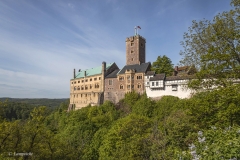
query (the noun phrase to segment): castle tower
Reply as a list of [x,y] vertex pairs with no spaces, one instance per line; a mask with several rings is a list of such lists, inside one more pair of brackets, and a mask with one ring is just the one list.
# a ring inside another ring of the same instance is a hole
[[145,63],[145,45],[146,41],[143,37],[139,35],[137,35],[130,37],[126,38],[126,65],[130,65],[137,64]]

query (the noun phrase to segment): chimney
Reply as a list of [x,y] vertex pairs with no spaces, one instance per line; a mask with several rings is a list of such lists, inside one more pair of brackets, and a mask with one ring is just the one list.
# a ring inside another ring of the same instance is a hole
[[106,62],[103,61],[102,64],[102,73],[104,77],[106,73]]
[[84,77],[86,77],[86,69],[84,72]]
[[173,76],[177,76],[178,72],[178,66],[175,66],[173,73]]
[[105,82],[106,68],[106,63],[104,60],[102,63],[102,73],[101,86],[101,91],[104,92],[105,88]]
[[74,68],[73,73],[73,79],[76,77],[76,73]]
[[79,69],[79,73],[81,70],[82,69]]

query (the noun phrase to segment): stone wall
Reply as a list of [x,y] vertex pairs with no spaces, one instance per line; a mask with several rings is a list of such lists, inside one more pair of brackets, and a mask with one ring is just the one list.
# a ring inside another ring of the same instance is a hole
[[139,35],[135,35],[137,36],[133,36],[126,39],[126,65],[138,64],[145,63],[145,46],[146,40],[142,37]]
[[70,104],[75,104],[75,109],[79,109],[86,106],[90,104],[93,105],[98,105],[100,94],[100,93],[104,92],[102,90],[102,74],[97,75],[88,77],[87,77],[70,80]]

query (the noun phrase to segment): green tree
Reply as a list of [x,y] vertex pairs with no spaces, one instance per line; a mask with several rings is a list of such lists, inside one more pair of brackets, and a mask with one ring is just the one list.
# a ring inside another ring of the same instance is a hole
[[159,56],[158,56],[156,61],[152,63],[152,67],[151,69],[153,72],[154,70],[156,74],[165,73],[167,77],[168,76],[172,75],[173,71],[173,65],[171,59],[169,58],[165,55],[161,56],[163,57]]
[[115,123],[104,137],[104,139],[100,148],[99,149],[99,155],[100,155],[99,159],[106,160],[111,160],[120,159],[124,160],[126,159],[131,160],[135,159],[138,160],[145,159],[149,159],[150,155],[150,151],[147,149],[146,145],[146,141],[145,141],[151,131],[151,126],[152,124],[150,120],[146,117],[133,114],[130,115],[124,118],[120,119]]
[[239,126],[235,127],[227,127],[223,129],[222,128],[218,128],[213,126],[212,128],[207,130],[199,131],[196,139],[193,143],[189,145],[189,153],[192,157],[192,159],[198,159],[196,158],[205,159],[239,159],[240,155],[240,130]]
[[183,65],[187,65],[189,66],[194,65],[197,67],[198,71],[196,75],[197,79],[191,81],[189,86],[195,89],[199,89],[203,87],[207,88],[214,86],[227,86],[231,81],[235,79],[240,78],[240,44],[240,14],[239,10],[240,6],[240,0],[232,0],[232,4],[236,7],[234,9],[220,13],[211,21],[209,20],[193,21],[192,26],[189,28],[187,33],[184,33],[184,39],[181,43],[184,49],[180,53],[183,57],[180,63]]

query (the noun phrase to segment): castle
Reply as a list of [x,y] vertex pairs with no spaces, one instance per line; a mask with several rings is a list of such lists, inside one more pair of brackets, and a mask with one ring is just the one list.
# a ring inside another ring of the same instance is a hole
[[[140,94],[146,93],[148,97],[160,97],[164,95],[170,95],[177,96],[181,98],[186,98],[191,95],[191,91],[184,88],[188,80],[188,76],[191,72],[191,67],[175,67],[174,71],[173,76],[167,77],[163,74],[156,74],[152,71],[150,71],[151,67],[151,62],[145,62],[146,58],[146,39],[136,33],[135,36],[133,36],[126,38],[126,65],[121,69],[114,63],[110,63],[102,62],[102,65],[98,67],[76,72],[74,68],[73,75],[73,79],[70,80],[70,101],[69,110],[75,110],[79,109],[88,105],[99,105],[108,100],[117,103],[121,99],[123,99],[126,93],[134,91]],[[183,76],[179,76],[182,74]]]

